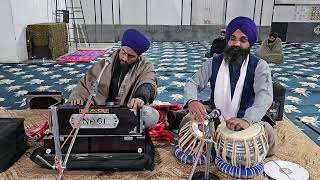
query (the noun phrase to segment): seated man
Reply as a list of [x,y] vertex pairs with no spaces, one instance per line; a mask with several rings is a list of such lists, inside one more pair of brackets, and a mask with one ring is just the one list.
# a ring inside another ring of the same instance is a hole
[[210,52],[206,54],[206,57],[209,58],[214,57],[212,56],[217,55],[223,53],[224,50],[227,44],[227,43],[225,39],[225,29],[222,29],[219,34],[219,37],[215,39],[212,43],[210,50]]
[[283,63],[284,53],[283,55],[282,46],[282,42],[277,33],[273,32],[271,32],[268,38],[265,39],[262,43],[259,49],[257,49],[256,55],[269,63],[273,63],[278,64]]
[[268,139],[270,148],[268,153],[268,157],[274,154],[275,142],[276,135],[275,131],[270,124],[261,121],[273,101],[273,91],[270,68],[264,59],[260,59],[250,53],[250,47],[257,41],[257,29],[255,23],[250,19],[246,17],[237,17],[230,22],[226,30],[226,38],[228,43],[224,53],[203,63],[200,69],[188,80],[184,89],[184,99],[190,113],[181,121],[180,127],[191,119],[197,119],[203,122],[208,109],[197,99],[197,94],[205,88],[210,81],[211,91],[209,106],[212,109],[216,108],[221,110],[222,117],[225,119],[227,128],[237,131],[245,129],[254,123],[261,123],[265,128],[268,135]]
[[[82,78],[76,87],[72,91],[68,100],[72,105],[83,105],[85,100],[87,101],[92,89],[93,83],[102,71],[102,76],[97,89],[95,101],[97,105],[104,105],[110,102],[121,105],[127,105],[128,107],[133,109],[140,108],[149,103],[152,103],[155,98],[157,90],[156,75],[152,63],[145,57],[141,56],[142,53],[148,50],[150,43],[147,37],[137,30],[129,29],[124,32],[122,39],[121,48],[113,53],[111,56],[112,60],[110,64],[103,70],[106,60],[101,60],[93,65]],[[150,127],[158,122],[145,122],[145,127]]]

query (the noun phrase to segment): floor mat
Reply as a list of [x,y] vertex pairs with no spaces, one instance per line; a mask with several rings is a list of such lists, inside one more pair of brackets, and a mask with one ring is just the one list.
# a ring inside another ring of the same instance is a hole
[[[187,179],[190,171],[191,173],[192,166],[180,162],[174,155],[174,148],[171,144],[163,142],[154,142],[155,148],[155,169],[152,171],[128,171],[124,172],[110,171],[65,171],[66,178],[69,179],[86,180],[91,179],[98,180],[102,180],[106,179],[111,180],[126,180],[133,179],[140,180],[145,179],[158,180]],[[277,150],[272,158],[268,158],[264,161],[267,162],[273,160],[284,160],[296,163],[303,167],[310,173],[311,179],[315,180],[320,178],[320,173],[319,169],[320,163],[320,148],[295,127],[286,117],[285,119],[277,124],[277,135],[278,139],[277,144]],[[51,170],[39,167],[28,158],[34,149],[42,145],[43,141],[30,143],[30,147],[24,155],[8,170],[0,174],[0,179],[51,179],[56,179],[57,174],[57,170]],[[25,127],[27,131],[34,127],[48,117],[47,111],[31,110],[0,110],[0,117],[21,117],[25,118]],[[217,166],[211,164],[210,171],[217,175],[223,180],[235,180],[218,171]],[[253,179],[257,180],[269,180],[263,174]],[[196,171],[204,171],[204,166],[198,166]]]
[[58,62],[89,62],[104,54],[105,54],[106,50],[77,50],[77,51],[70,53],[58,58],[57,59]]
[[[285,59],[283,64],[270,64],[273,75],[273,80],[279,82],[287,88],[286,96],[285,111],[290,120],[309,136],[313,140],[320,146],[320,88],[319,83],[320,79],[320,44],[316,43],[283,43],[283,48],[285,55]],[[0,64],[0,84],[2,88],[0,90],[0,109],[23,109],[27,108],[25,97],[28,91],[58,91],[63,92],[64,96],[68,97],[71,90],[90,67],[93,63],[102,59],[116,49],[120,47],[118,43],[110,52],[99,57],[89,63],[60,63],[26,64]],[[154,66],[158,80],[158,95],[156,99],[158,101],[183,104],[183,90],[186,80],[196,72],[203,62],[207,60],[204,56],[210,46],[210,43],[188,42],[153,42],[149,50],[143,54],[150,59]],[[198,97],[203,100],[208,100],[210,96],[210,89],[206,88]],[[254,52],[259,45],[252,46],[251,52]]]

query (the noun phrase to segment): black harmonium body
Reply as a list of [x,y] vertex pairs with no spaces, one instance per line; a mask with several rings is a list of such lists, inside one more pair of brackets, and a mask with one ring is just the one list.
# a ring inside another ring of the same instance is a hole
[[[142,122],[140,122],[140,113],[139,109],[136,113],[125,107],[119,107],[113,106],[109,107],[103,106],[97,106],[89,109],[86,113],[83,119],[81,127],[79,131],[78,135],[121,135],[138,134],[143,132]],[[74,126],[72,121],[79,120],[81,117],[84,110],[83,106],[62,105],[56,107],[57,116],[59,127],[59,133],[61,136],[68,135]]]
[[[140,119],[140,111],[138,110],[135,112],[126,107],[119,107],[113,106],[109,107],[103,106],[99,106],[91,108],[83,115],[84,110],[83,106],[61,105],[59,106],[51,107],[50,112],[50,120],[49,124],[51,132],[58,131],[60,144],[63,143],[72,129],[77,127],[77,123],[83,118],[77,137],[72,149],[71,153],[141,153],[145,152],[145,133],[143,129],[143,125]],[[44,138],[44,148],[49,151],[46,152],[50,154],[55,153],[54,138],[53,134]],[[67,152],[72,136],[70,138],[62,149],[61,151],[64,155]]]
[[[145,153],[145,135],[140,135],[138,136],[78,136],[75,142],[71,151],[72,154],[99,153]],[[53,154],[55,153],[53,136],[51,135],[44,138],[44,147],[48,154]],[[62,154],[66,154],[71,140],[71,137],[66,144],[61,150]],[[62,144],[66,137],[60,137],[60,144]]]

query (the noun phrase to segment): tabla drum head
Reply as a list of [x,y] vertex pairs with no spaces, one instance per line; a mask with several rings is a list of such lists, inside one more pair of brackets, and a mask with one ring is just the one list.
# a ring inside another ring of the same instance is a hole
[[277,160],[275,161],[269,161],[269,162],[265,164],[264,173],[272,179],[277,180],[294,180],[292,179],[301,180],[309,180],[310,178],[308,171],[306,169],[299,165],[288,161],[283,161]]

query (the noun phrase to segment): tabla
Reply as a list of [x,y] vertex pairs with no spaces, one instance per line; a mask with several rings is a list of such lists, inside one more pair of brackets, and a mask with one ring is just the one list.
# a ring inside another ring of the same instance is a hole
[[252,125],[246,129],[241,131],[233,131],[227,128],[225,123],[221,123],[218,127],[216,131],[215,138],[215,143],[216,141],[215,147],[218,158],[219,157],[224,161],[236,167],[241,167],[250,168],[256,165],[264,160],[266,156],[269,149],[268,140],[266,132],[264,128],[261,124],[257,123]]
[[[192,164],[196,158],[197,155],[202,143],[202,139],[204,144],[208,140],[204,138],[203,137],[203,133],[202,131],[208,132],[209,130],[208,121],[206,121],[202,124],[197,122],[198,121],[189,121],[180,129],[179,136],[178,144],[175,148],[175,154],[179,160],[180,159],[183,162],[190,164]],[[198,164],[202,164],[206,161],[205,150],[204,150],[199,159]],[[212,135],[213,136],[214,135],[214,131],[213,130]],[[211,151],[211,155],[215,153],[212,153]]]

